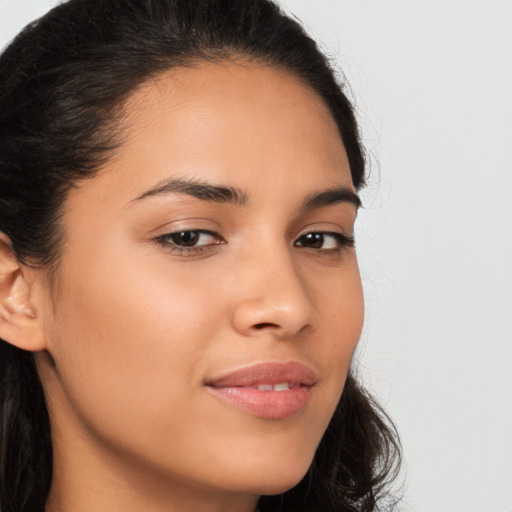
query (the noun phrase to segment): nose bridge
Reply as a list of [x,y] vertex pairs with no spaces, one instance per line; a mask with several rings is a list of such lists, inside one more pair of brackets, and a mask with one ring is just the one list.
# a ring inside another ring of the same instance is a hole
[[264,331],[269,331],[281,337],[288,337],[299,332],[307,326],[314,327],[315,309],[289,248],[283,242],[279,244],[260,245],[258,250],[247,256],[246,264],[242,265],[243,271],[240,281],[240,292],[233,316],[235,328],[246,335]]

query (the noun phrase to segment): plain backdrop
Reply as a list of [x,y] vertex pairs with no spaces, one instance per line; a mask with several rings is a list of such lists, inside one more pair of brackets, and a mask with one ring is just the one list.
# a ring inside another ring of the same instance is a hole
[[[409,512],[512,512],[512,0],[281,0],[286,9],[298,16],[347,77],[352,97],[358,109],[364,142],[369,154],[371,173],[368,187],[362,194],[365,207],[358,217],[357,242],[366,299],[366,325],[356,359],[362,378],[394,418],[403,439],[405,459],[402,510]],[[26,23],[44,12],[57,2],[44,0],[0,0],[0,45],[4,45]]]

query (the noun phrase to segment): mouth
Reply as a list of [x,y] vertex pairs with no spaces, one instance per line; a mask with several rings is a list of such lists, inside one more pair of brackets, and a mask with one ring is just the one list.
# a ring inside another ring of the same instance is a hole
[[296,414],[305,408],[311,396],[312,390],[316,382],[316,375],[310,368],[300,363],[295,362],[283,363],[273,362],[248,366],[206,382],[207,389],[216,397],[226,403],[252,415],[266,419],[283,419]]

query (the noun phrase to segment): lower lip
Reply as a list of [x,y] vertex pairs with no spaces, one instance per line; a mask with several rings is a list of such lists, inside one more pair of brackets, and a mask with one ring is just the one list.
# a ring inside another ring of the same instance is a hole
[[209,386],[208,388],[214,395],[222,400],[239,408],[253,415],[267,419],[284,419],[297,413],[303,409],[308,402],[311,395],[311,386],[300,386],[288,390],[278,391],[262,391],[257,389],[246,387],[215,387]]

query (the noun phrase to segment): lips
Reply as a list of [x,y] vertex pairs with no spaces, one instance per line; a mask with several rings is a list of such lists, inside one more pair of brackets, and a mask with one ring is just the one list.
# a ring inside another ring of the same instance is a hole
[[315,373],[308,367],[298,362],[280,363],[264,363],[242,368],[223,376],[211,380],[206,383],[207,389],[216,397],[227,403],[253,415],[267,419],[283,419],[299,412],[306,406],[310,398],[312,389],[316,381]]

